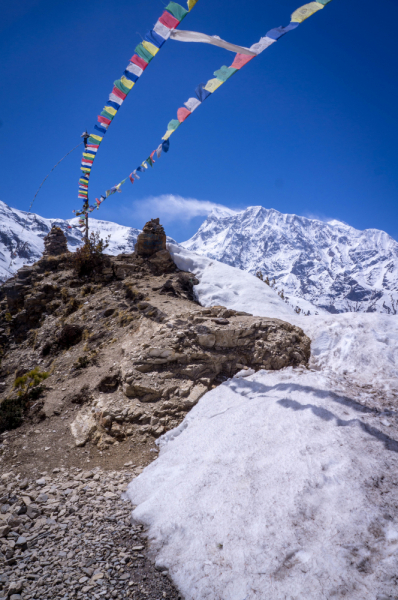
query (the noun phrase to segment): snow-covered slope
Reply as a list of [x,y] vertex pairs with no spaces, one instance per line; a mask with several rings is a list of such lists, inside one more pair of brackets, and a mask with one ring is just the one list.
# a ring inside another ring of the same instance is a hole
[[[77,224],[78,218],[69,220],[55,219],[46,219],[38,215],[11,208],[4,203],[0,201],[0,282],[10,278],[23,264],[32,264],[40,258],[44,249],[43,239],[50,230],[53,224],[58,225],[64,232],[67,238],[69,250],[74,251],[81,244],[82,235],[79,229],[67,229],[68,224]],[[110,234],[110,244],[107,252],[112,255],[133,252],[135,243],[140,230],[90,218],[90,229],[94,231],[99,230],[103,239]]]
[[[373,229],[360,231],[338,221],[323,222],[318,220],[283,214],[275,210],[257,206],[232,214],[229,210],[225,212],[218,210],[211,213],[195,235],[182,246],[254,274],[258,270],[271,279],[276,278],[278,290],[283,288],[291,304],[300,306],[300,299],[304,299],[314,305],[332,312],[376,310],[382,312],[392,311],[392,301],[398,309],[398,243],[385,232]],[[300,307],[306,310],[306,305]]]
[[170,249],[179,268],[193,271],[201,283],[194,288],[202,305],[222,305],[260,315],[279,317],[301,326],[313,341],[310,368],[286,369],[276,372],[241,373],[204,395],[179,427],[159,438],[160,455],[127,489],[135,508],[133,516],[148,526],[149,539],[160,569],[168,569],[186,600],[315,600],[324,599],[354,600],[395,598],[398,560],[398,487],[396,479],[398,464],[398,316],[369,313],[308,316],[296,315],[271,288],[251,275],[170,244]]

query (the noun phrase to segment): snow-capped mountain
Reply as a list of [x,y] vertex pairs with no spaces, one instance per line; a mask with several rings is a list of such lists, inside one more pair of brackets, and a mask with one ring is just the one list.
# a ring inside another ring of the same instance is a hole
[[304,310],[308,309],[307,302],[331,312],[362,311],[398,312],[398,242],[384,232],[374,229],[359,231],[337,220],[326,222],[283,213],[258,206],[234,213],[218,209],[212,212],[193,237],[182,244],[186,248],[192,250],[254,274],[261,269],[264,278],[275,279],[278,291],[283,289],[291,304],[300,306]]
[[[43,239],[50,230],[54,223],[61,228],[67,237],[69,250],[74,251],[82,242],[82,234],[78,228],[68,229],[68,225],[77,225],[78,218],[68,220],[56,219],[47,219],[34,214],[14,209],[0,201],[0,282],[9,279],[23,264],[32,264],[40,258],[44,249]],[[107,253],[114,255],[133,252],[136,239],[141,230],[105,221],[90,219],[90,231],[100,230],[102,239],[111,236]]]

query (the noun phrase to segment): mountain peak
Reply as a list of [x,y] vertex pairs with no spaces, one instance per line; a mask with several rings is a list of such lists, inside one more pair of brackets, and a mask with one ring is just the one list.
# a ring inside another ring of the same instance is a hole
[[258,206],[253,206],[231,214],[223,212],[211,214],[192,238],[181,245],[187,248],[254,274],[259,270],[271,280],[275,278],[277,287],[284,290],[284,294],[290,297],[293,304],[305,301],[331,312],[360,311],[397,312],[398,292],[398,243],[385,232],[373,229],[361,231],[335,219],[326,222],[292,214],[284,214],[275,209]]

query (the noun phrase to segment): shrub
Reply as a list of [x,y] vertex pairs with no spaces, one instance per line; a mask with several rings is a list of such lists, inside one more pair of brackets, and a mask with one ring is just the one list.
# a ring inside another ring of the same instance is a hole
[[79,277],[86,277],[96,273],[100,273],[105,263],[105,257],[104,252],[109,245],[110,235],[105,240],[101,240],[99,232],[91,232],[88,240],[84,242],[83,246],[78,249],[72,256],[73,266],[76,273]]
[[15,379],[13,388],[17,390],[17,397],[6,398],[0,405],[0,432],[18,427],[22,422],[24,414],[30,403],[38,398],[41,394],[44,388],[43,381],[49,377],[49,373],[40,371],[38,366],[29,372]]

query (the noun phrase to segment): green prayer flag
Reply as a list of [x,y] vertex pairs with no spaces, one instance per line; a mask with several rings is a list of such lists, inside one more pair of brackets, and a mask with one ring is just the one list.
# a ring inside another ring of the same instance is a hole
[[147,163],[152,167],[153,167],[153,162],[151,158],[152,157],[148,157],[146,160]]
[[214,72],[215,77],[221,81],[225,82],[226,81],[235,73],[239,70],[231,67],[223,66],[220,69]]
[[178,120],[174,119],[169,122],[167,127],[168,131],[172,130],[173,131],[177,129],[179,127],[180,123]]
[[166,10],[170,12],[178,21],[182,21],[184,17],[188,14],[188,11],[185,9],[180,5],[172,1],[166,6]]
[[95,145],[99,145],[101,142],[98,140],[94,138],[93,138],[90,136],[87,141],[87,143]]
[[112,115],[105,110],[103,110],[100,114],[105,117],[111,120],[114,118],[114,115]]
[[146,62],[149,63],[154,57],[149,51],[145,49],[143,45],[140,43],[135,49],[135,53],[140,57]]
[[125,86],[121,81],[120,79],[115,81],[114,82],[114,86],[116,87],[125,94],[127,95],[130,91],[130,89]]

